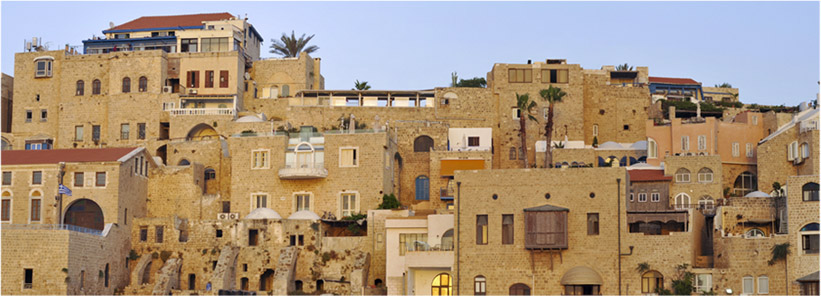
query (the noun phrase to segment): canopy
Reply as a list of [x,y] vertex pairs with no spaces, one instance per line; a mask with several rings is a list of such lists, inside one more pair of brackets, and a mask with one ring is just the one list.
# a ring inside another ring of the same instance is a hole
[[572,268],[565,273],[560,282],[563,285],[602,285],[603,283],[602,279],[597,272],[592,269],[588,267],[582,266],[578,266]]

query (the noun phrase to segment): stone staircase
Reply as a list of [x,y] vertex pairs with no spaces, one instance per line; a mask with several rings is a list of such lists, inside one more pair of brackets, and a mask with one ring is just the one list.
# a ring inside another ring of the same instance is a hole
[[274,273],[273,290],[273,295],[287,295],[289,291],[294,291],[294,280],[295,267],[298,257],[299,249],[295,246],[288,246],[290,247],[283,248],[280,255],[279,260]]
[[230,246],[226,245],[222,249],[216,266],[210,281],[212,284],[212,291],[227,290],[232,290],[235,288],[236,276],[236,267],[237,259],[239,254],[240,248],[236,246]]

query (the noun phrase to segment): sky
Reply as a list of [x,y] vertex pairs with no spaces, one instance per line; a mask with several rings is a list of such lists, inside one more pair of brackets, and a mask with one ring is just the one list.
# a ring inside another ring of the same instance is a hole
[[0,5],[0,69],[12,76],[14,53],[23,51],[23,41],[39,36],[52,50],[79,44],[107,28],[110,21],[118,25],[142,16],[226,12],[247,17],[263,37],[263,57],[275,57],[268,52],[271,41],[286,32],[316,34],[310,43],[320,47],[312,56],[322,58],[321,72],[326,82],[326,89],[351,89],[355,80],[366,81],[375,89],[413,90],[449,86],[453,71],[461,78],[485,77],[495,63],[523,63],[558,58],[587,69],[599,69],[604,65],[628,64],[649,67],[650,76],[694,78],[706,87],[727,82],[740,89],[741,102],[774,105],[793,105],[816,98],[819,86],[819,2],[205,2],[19,2],[3,1]]

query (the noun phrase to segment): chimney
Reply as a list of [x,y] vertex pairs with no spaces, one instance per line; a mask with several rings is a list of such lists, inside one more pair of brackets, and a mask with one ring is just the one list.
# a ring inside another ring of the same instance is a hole
[[313,88],[314,90],[318,90],[322,89],[321,86],[321,81],[320,66],[321,58],[314,58],[313,65]]
[[529,58],[527,61],[527,64],[532,64],[532,62]]
[[672,122],[675,117],[675,113],[676,109],[675,106],[669,106],[668,111],[668,116],[670,121]]

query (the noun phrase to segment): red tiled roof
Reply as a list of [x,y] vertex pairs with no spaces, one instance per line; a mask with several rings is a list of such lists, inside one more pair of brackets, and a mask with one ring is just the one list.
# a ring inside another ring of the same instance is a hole
[[65,149],[43,150],[8,150],[0,152],[0,164],[5,165],[44,164],[55,164],[61,162],[108,162],[117,160],[138,148],[129,147],[127,148],[112,148],[90,149]]
[[157,16],[145,16],[114,27],[104,31],[121,30],[131,30],[157,28],[182,27],[191,26],[201,26],[203,21],[212,21],[229,19],[233,17],[233,15],[226,12],[221,13],[195,14],[185,15]]
[[649,82],[652,83],[674,84],[695,85],[700,85],[700,83],[692,79],[688,78],[680,78],[658,77],[651,77],[653,76],[649,77]]
[[630,177],[630,181],[633,182],[659,181],[668,181],[672,180],[672,176],[664,176],[663,170],[629,170],[628,172]]

